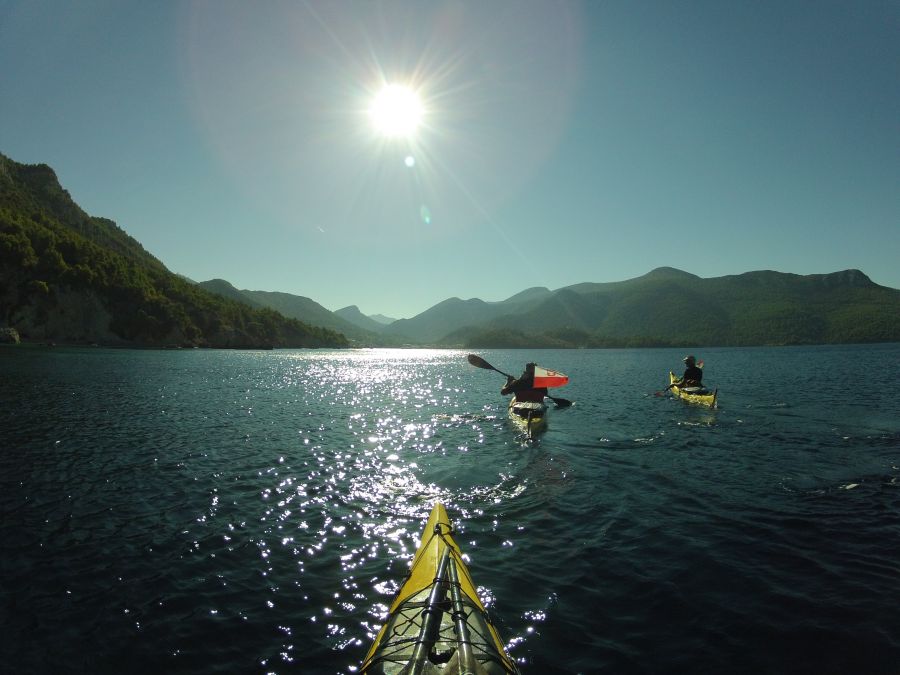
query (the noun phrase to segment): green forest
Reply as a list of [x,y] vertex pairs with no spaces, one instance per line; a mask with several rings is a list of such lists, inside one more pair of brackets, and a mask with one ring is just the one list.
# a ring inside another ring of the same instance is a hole
[[140,346],[192,346],[258,348],[285,347],[342,347],[348,344],[345,336],[335,331],[311,326],[268,309],[257,309],[212,293],[174,274],[110,220],[88,216],[60,185],[53,170],[45,165],[21,165],[0,154],[0,324],[15,328],[25,341],[95,342]]
[[488,322],[455,331],[442,341],[446,344],[456,344],[469,348],[513,348],[520,347],[579,348],[707,346],[766,346],[892,342],[900,340],[900,291],[876,285],[857,269],[823,275],[803,276],[765,271],[706,280],[677,270],[662,268],[640,278],[609,284],[587,284],[557,291],[526,311],[502,315]]

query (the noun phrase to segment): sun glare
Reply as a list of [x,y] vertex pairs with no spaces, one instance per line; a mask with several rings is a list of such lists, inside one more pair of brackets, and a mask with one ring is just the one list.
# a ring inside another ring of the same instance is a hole
[[369,110],[371,120],[376,130],[383,135],[391,137],[409,137],[413,135],[421,122],[423,114],[423,106],[416,92],[406,86],[394,84],[386,86],[375,98]]

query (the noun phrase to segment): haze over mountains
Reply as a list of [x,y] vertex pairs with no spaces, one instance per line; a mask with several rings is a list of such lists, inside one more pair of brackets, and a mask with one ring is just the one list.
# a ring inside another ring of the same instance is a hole
[[427,345],[453,347],[584,347],[694,345],[771,345],[900,341],[900,290],[879,286],[858,270],[803,276],[766,270],[708,279],[674,268],[659,268],[635,279],[606,283],[587,282],[559,289],[530,288],[502,301],[450,298],[407,320],[364,315],[354,305],[332,312],[310,298],[275,291],[239,290],[226,280],[216,279],[195,284],[174,274],[110,220],[87,216],[59,184],[54,171],[45,165],[25,166],[0,155],[0,326],[15,329],[25,340],[151,346],[377,346]]
[[[380,326],[354,308],[344,308],[338,317],[367,332],[361,334],[348,330],[345,334],[375,342],[392,339],[403,344],[474,347],[585,347],[673,345],[769,345],[893,341],[900,339],[900,291],[879,286],[858,270],[806,276],[766,271],[706,279],[674,268],[660,268],[634,279],[608,283],[584,283],[552,291],[546,288],[530,288],[500,302],[450,298],[411,318]],[[327,310],[304,297],[291,305],[283,294],[274,294],[281,299],[277,308],[295,319],[325,321]],[[266,293],[239,291],[254,300],[265,302]],[[340,330],[333,320],[323,325]]]

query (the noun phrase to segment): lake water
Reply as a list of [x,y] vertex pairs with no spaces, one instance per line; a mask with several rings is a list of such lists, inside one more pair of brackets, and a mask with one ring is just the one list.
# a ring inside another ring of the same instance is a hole
[[358,667],[405,573],[432,503],[445,502],[476,584],[522,673],[900,673],[900,344],[766,349],[702,349],[706,383],[720,390],[720,409],[708,410],[655,394],[681,366],[681,350],[479,351],[498,369],[518,375],[527,359],[570,374],[571,384],[552,393],[576,401],[571,408],[551,410],[548,431],[535,442],[523,442],[506,417],[501,374],[469,366],[464,352],[428,350],[269,351],[148,351],[21,347],[0,347],[0,671],[7,673],[351,673]]

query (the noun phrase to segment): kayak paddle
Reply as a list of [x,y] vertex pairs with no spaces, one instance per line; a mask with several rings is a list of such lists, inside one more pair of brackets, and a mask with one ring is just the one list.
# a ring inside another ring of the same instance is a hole
[[[512,376],[496,368],[482,358],[474,354],[469,354],[467,357],[468,362],[472,365],[479,368],[493,370],[508,378],[512,378]],[[572,406],[572,401],[564,398],[560,398],[547,395],[546,397],[553,401],[560,408]]]
[[467,357],[468,362],[472,365],[479,368],[493,370],[509,378],[514,377],[499,370],[482,358],[474,354],[469,354]]

